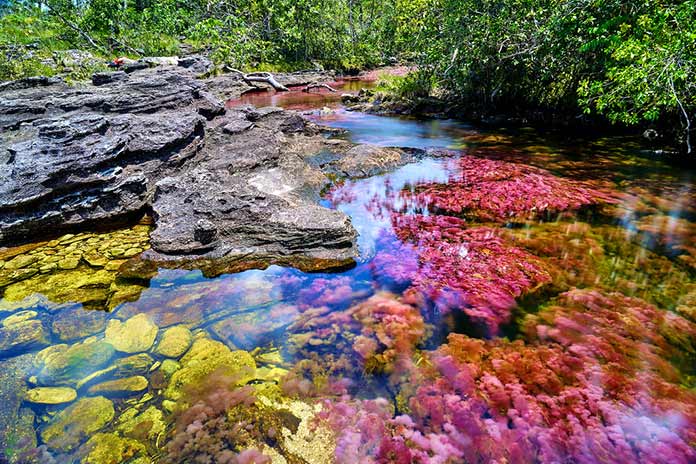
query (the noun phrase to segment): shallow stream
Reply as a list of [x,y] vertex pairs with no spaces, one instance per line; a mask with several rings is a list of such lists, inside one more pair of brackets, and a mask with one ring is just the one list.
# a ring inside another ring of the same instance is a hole
[[350,142],[424,149],[418,160],[381,176],[341,180],[325,194],[324,204],[347,213],[359,234],[360,259],[354,268],[336,273],[307,273],[277,266],[207,279],[200,271],[161,270],[150,280],[124,278],[121,265],[148,247],[148,221],[126,229],[63,236],[57,239],[0,252],[0,428],[5,428],[5,457],[12,462],[264,462],[260,456],[224,454],[256,448],[276,462],[436,462],[696,462],[696,186],[693,172],[676,169],[644,154],[636,140],[624,138],[571,139],[528,129],[483,130],[457,121],[396,118],[345,111],[337,95],[323,90],[312,96],[295,90],[287,94],[250,94],[242,103],[279,105],[301,110],[318,123],[347,130]]

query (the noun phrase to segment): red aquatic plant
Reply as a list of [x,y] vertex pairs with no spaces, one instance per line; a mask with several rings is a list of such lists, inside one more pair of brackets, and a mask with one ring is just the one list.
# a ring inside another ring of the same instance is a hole
[[[498,230],[485,227],[467,228],[464,220],[447,216],[395,215],[391,219],[397,240],[391,240],[391,245],[382,248],[372,263],[373,272],[378,280],[390,280],[399,286],[409,281],[411,287],[405,292],[412,301],[431,301],[440,313],[448,313],[454,310],[461,311],[476,325],[484,329],[485,335],[496,335],[501,325],[510,322],[512,309],[516,306],[516,298],[528,293],[551,280],[541,261],[529,253],[506,242]],[[389,243],[389,238],[384,238],[385,245]]]
[[554,213],[576,210],[594,204],[616,202],[616,197],[608,191],[598,189],[587,183],[558,177],[545,170],[527,165],[467,156],[463,156],[457,162],[459,168],[447,184],[433,183],[418,185],[414,191],[403,191],[402,195],[406,201],[432,211],[460,215],[484,221],[506,221],[512,218],[533,218]]
[[270,459],[254,448],[255,443],[262,442],[268,431],[254,424],[254,412],[259,412],[255,406],[257,401],[254,388],[250,386],[235,387],[237,379],[217,370],[199,384],[188,387],[185,392],[184,399],[187,407],[176,412],[176,425],[171,439],[166,446],[167,453],[163,462],[172,463],[187,463],[264,464],[270,463]]
[[693,366],[696,325],[674,314],[664,312],[643,301],[618,294],[605,294],[588,290],[573,290],[562,295],[551,305],[526,321],[527,341],[479,340],[451,333],[447,343],[430,355],[430,367],[420,369],[425,378],[410,398],[408,415],[396,416],[387,402],[371,400],[357,400],[347,397],[325,402],[322,418],[338,435],[337,462],[415,462],[419,463],[476,462],[568,462],[581,463],[612,462],[691,463],[696,459],[696,394],[680,385],[679,365]]
[[[347,369],[356,368],[363,370],[391,373],[402,359],[410,359],[426,332],[426,326],[419,310],[414,306],[401,302],[393,295],[381,292],[360,303],[341,311],[329,309],[325,307],[306,310],[288,330],[292,334],[289,339],[290,352],[300,353],[306,358],[315,358],[314,354],[326,355],[322,359],[335,367],[339,365]],[[304,388],[302,382],[290,382],[291,388]],[[340,363],[335,362],[335,355],[341,359]]]

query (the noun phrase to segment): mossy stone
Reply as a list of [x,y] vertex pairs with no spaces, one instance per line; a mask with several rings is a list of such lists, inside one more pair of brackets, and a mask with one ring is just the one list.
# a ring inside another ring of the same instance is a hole
[[149,384],[148,380],[142,376],[133,376],[104,382],[94,385],[87,390],[91,394],[97,394],[101,393],[109,395],[124,395],[126,396],[146,390]]
[[38,257],[36,256],[26,254],[24,255],[20,255],[15,257],[9,261],[5,265],[5,270],[13,270],[25,268],[38,261]]
[[37,379],[40,385],[74,385],[79,380],[108,362],[114,354],[114,349],[110,344],[100,341],[86,341],[72,346],[58,345],[48,348],[46,353],[40,352],[37,358],[41,364]]
[[154,361],[151,356],[145,353],[140,353],[135,355],[130,356],[116,360],[112,365],[104,369],[96,371],[77,382],[77,388],[78,390],[87,385],[106,378],[121,378],[144,374],[148,372]]
[[57,264],[58,268],[62,269],[63,270],[69,270],[77,268],[79,264],[79,259],[73,258],[67,258],[60,260]]
[[[43,347],[49,344],[49,336],[42,322],[37,319],[21,320],[21,316],[18,321],[12,321],[7,325],[3,324],[0,328],[0,357],[15,356],[24,352]],[[8,319],[14,317],[10,316]]]
[[119,419],[119,424],[116,429],[125,436],[133,438],[154,440],[161,434],[165,432],[166,428],[163,411],[154,406],[150,406],[141,413],[137,409],[132,408],[124,412]]
[[97,433],[89,439],[81,449],[81,453],[84,457],[81,462],[88,464],[120,464],[126,462],[131,462],[130,460],[140,455],[144,454],[146,450],[143,444],[135,440],[127,438],[123,438],[114,433]]
[[68,452],[77,447],[84,439],[98,431],[113,419],[115,413],[112,401],[100,396],[83,398],[71,405],[57,414],[41,432],[41,439],[52,449]]
[[105,333],[105,341],[113,345],[116,350],[128,353],[134,353],[146,351],[152,346],[159,330],[146,314],[140,313],[123,322],[113,318],[108,324]]
[[189,348],[192,342],[192,334],[190,330],[183,326],[175,326],[168,329],[163,333],[162,337],[155,350],[156,353],[169,358],[178,358],[184,354]]
[[77,398],[77,392],[73,388],[65,387],[38,387],[27,391],[26,396],[26,401],[31,403],[44,404],[59,404],[72,402]]
[[169,399],[178,400],[181,396],[183,388],[188,385],[200,383],[205,377],[217,370],[223,370],[226,374],[237,378],[238,384],[244,384],[254,378],[256,366],[253,357],[247,352],[242,350],[232,351],[223,343],[206,338],[196,339],[189,350],[180,360],[182,368],[174,373],[165,392],[165,397]]

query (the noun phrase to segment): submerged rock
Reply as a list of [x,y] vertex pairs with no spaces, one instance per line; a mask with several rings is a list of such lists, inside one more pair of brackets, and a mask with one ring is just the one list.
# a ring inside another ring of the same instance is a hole
[[75,306],[61,311],[54,319],[51,326],[53,334],[63,341],[69,341],[90,336],[103,331],[107,323],[108,314],[104,311],[83,309],[79,304]]
[[37,387],[26,392],[26,401],[31,403],[46,404],[59,404],[72,402],[77,398],[77,392],[73,388],[65,387]]
[[153,344],[159,329],[150,319],[146,314],[139,314],[123,322],[116,319],[110,320],[105,332],[105,341],[111,344],[116,350],[128,353],[142,352],[148,350]]
[[15,356],[30,350],[40,348],[49,344],[50,339],[46,329],[42,321],[37,319],[6,321],[14,317],[11,316],[3,321],[3,325],[0,328],[0,358]]
[[[0,360],[0,411],[0,449],[4,452],[11,451],[19,441],[37,441],[33,427],[33,415],[28,411],[23,411],[21,407],[27,392],[26,378],[31,368],[34,355],[29,353],[6,360]],[[32,419],[27,422],[27,418]]]
[[155,361],[147,353],[141,353],[134,355],[119,359],[107,368],[96,371],[85,377],[77,382],[76,387],[79,390],[86,386],[105,379],[112,378],[122,378],[144,374],[148,372]]
[[182,368],[173,373],[169,385],[165,391],[165,397],[172,400],[180,399],[184,387],[197,384],[213,372],[219,370],[232,377],[236,378],[238,384],[243,384],[254,378],[256,366],[254,359],[248,352],[240,350],[232,351],[223,343],[206,338],[202,338],[195,341],[181,361]]
[[70,451],[77,447],[83,440],[99,430],[113,419],[115,413],[112,401],[100,396],[82,399],[57,414],[41,432],[41,439],[50,448],[62,451]]
[[362,144],[353,147],[348,150],[335,159],[323,166],[324,169],[333,171],[343,176],[355,178],[358,177],[368,177],[384,173],[406,164],[414,161],[425,154],[422,150],[397,148],[381,147],[376,145]]
[[156,353],[166,357],[177,358],[183,355],[188,350],[191,345],[192,339],[192,335],[190,330],[183,326],[176,326],[168,329],[163,333],[162,337],[155,350]]
[[113,346],[104,342],[92,340],[70,346],[66,345],[55,345],[47,348],[37,354],[36,362],[38,369],[37,380],[39,384],[48,386],[57,385],[75,385],[81,378],[99,368],[108,362],[114,354]]
[[81,462],[88,464],[119,464],[130,461],[133,457],[145,454],[145,446],[136,440],[120,437],[114,433],[97,433],[89,439],[90,440],[81,447],[80,452],[84,457]]
[[112,380],[97,384],[89,388],[88,391],[91,394],[122,395],[127,395],[136,393],[147,389],[149,384],[148,380],[142,376],[134,376],[121,379]]

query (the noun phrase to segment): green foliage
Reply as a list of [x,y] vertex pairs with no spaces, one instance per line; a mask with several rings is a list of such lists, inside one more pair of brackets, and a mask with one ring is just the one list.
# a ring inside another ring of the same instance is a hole
[[429,73],[419,71],[415,71],[404,76],[400,76],[385,74],[379,76],[376,90],[396,95],[403,99],[414,100],[426,97],[432,93],[434,85],[434,81]]
[[614,122],[632,125],[651,122],[669,126],[681,120],[683,140],[696,110],[696,1],[592,0],[420,0],[401,3],[412,8],[400,13],[409,18],[402,35],[416,36],[417,59],[422,68],[438,80],[438,87],[471,107],[483,110],[545,109],[569,114],[596,113]]
[[[320,66],[345,70],[356,70],[381,64],[399,52],[396,43],[405,48],[406,43],[395,40],[399,27],[395,6],[400,0],[187,0],[80,0],[22,0],[5,10],[0,10],[0,46],[33,42],[44,55],[50,56],[52,51],[71,49],[89,50],[98,55],[110,58],[117,56],[169,55],[178,53],[179,44],[186,43],[198,50],[207,52],[217,63],[237,68],[258,69],[294,69]],[[9,70],[7,66],[0,70],[0,78],[9,78],[41,70],[27,62],[19,69]],[[37,24],[32,36],[30,24]]]

